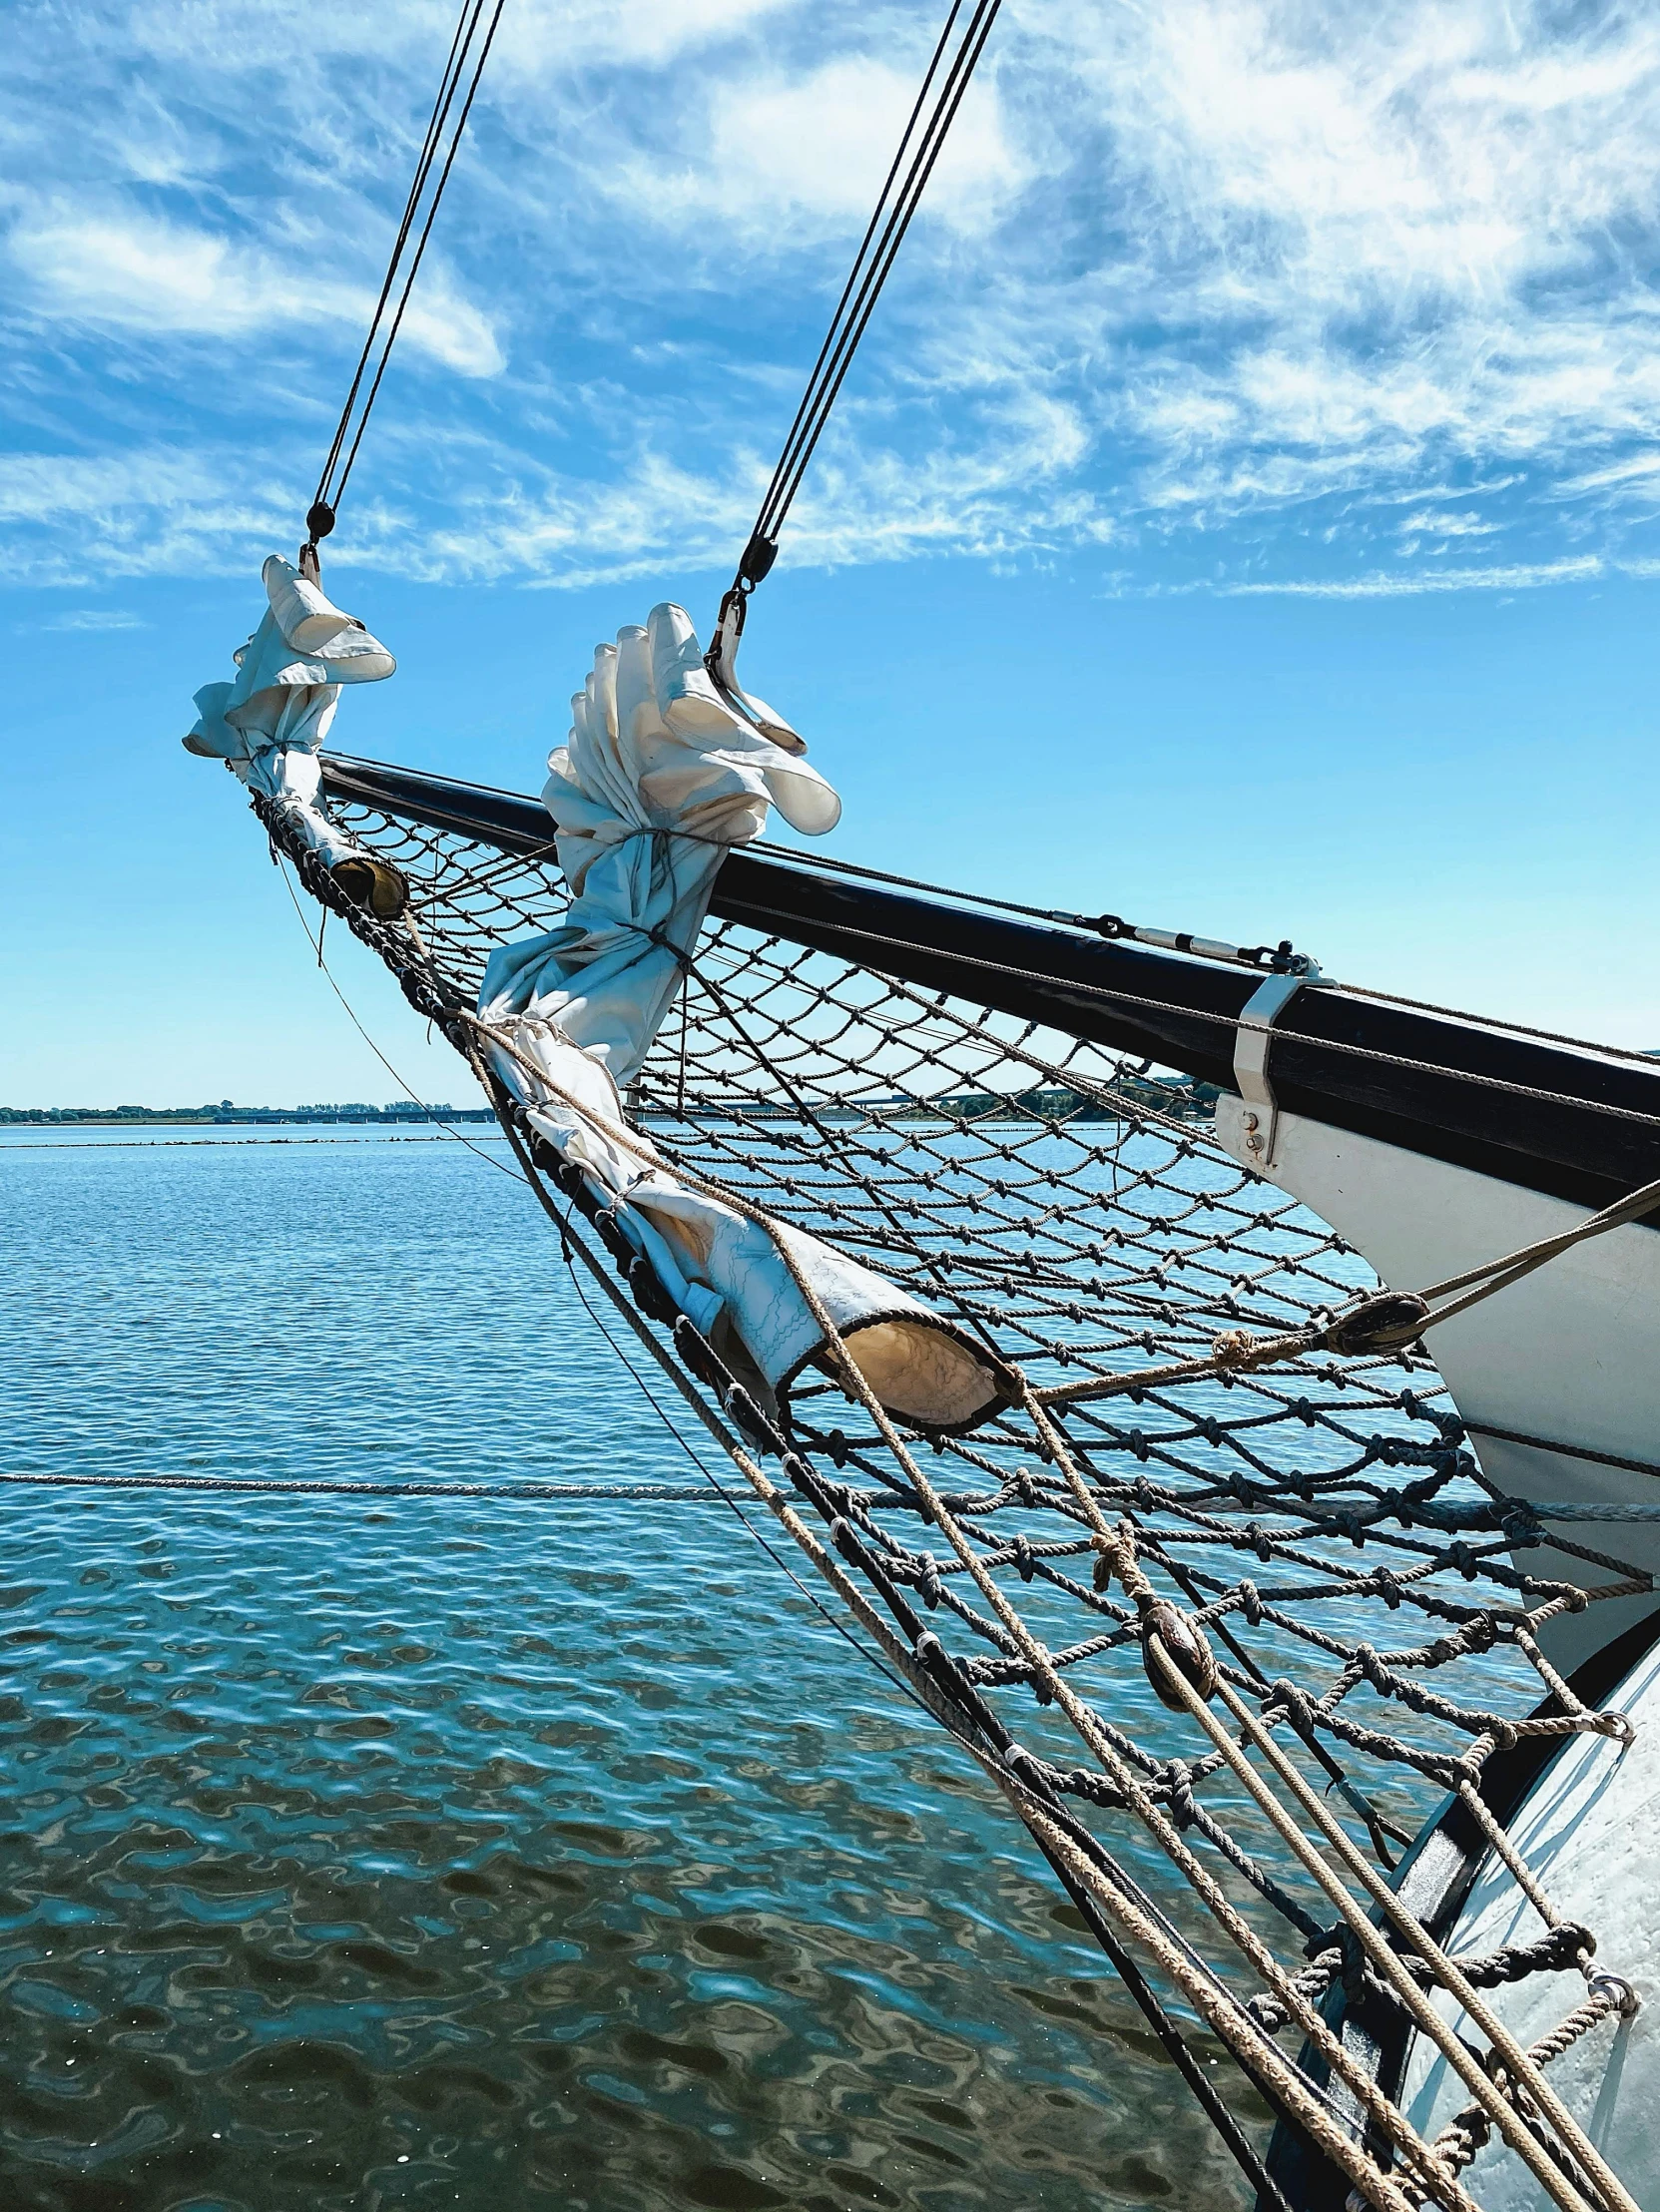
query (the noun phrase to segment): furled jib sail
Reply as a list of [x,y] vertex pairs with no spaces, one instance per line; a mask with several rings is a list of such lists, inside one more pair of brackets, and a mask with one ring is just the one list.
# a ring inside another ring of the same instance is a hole
[[[920,1427],[959,1433],[1006,1403],[1003,1371],[992,1355],[906,1292],[809,1234],[676,1177],[645,1134],[628,1123],[623,1100],[680,989],[726,852],[761,835],[773,806],[803,834],[824,834],[839,818],[837,795],[804,759],[805,744],[769,706],[711,678],[687,613],[666,603],[598,649],[565,746],[553,751],[544,798],[573,899],[561,926],[493,953],[478,998],[495,1073],[529,1111],[533,1127],[579,1173],[677,1307],[751,1371],[765,1397],[785,1396],[804,1370],[829,1359],[826,1317],[877,1399],[896,1417]],[[247,784],[277,804],[358,902],[394,914],[402,903],[401,879],[334,825],[320,804],[316,755],[344,685],[390,675],[393,657],[289,564],[273,555],[263,570],[271,611],[238,657],[238,681],[203,688],[190,750],[226,760]]]
[[303,839],[328,865],[351,896],[385,917],[397,913],[403,904],[403,885],[397,872],[337,828],[321,804],[317,756],[332,724],[342,686],[383,680],[395,671],[396,661],[360,621],[333,606],[313,580],[274,553],[261,573],[269,604],[259,628],[234,656],[239,672],[235,682],[208,684],[194,695],[200,718],[183,743],[197,756],[222,759],[242,781],[281,808]]
[[544,796],[573,902],[559,928],[497,950],[486,967],[479,1000],[500,1078],[530,1107],[532,1124],[581,1174],[675,1303],[705,1335],[737,1339],[770,1393],[786,1392],[804,1369],[825,1357],[828,1337],[801,1286],[806,1282],[879,1399],[897,1416],[923,1426],[959,1430],[1003,1402],[996,1375],[978,1347],[907,1294],[803,1231],[745,1212],[671,1174],[647,1137],[627,1124],[621,1093],[638,1073],[683,980],[724,854],[761,834],[773,805],[798,831],[817,835],[832,829],[841,811],[833,790],[804,761],[802,740],[765,704],[714,686],[687,613],[666,603],[598,649],[565,746],[553,752]]

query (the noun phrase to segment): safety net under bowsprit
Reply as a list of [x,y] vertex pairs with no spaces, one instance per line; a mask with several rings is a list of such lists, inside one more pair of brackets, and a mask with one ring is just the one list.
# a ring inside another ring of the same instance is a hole
[[[980,1358],[991,1400],[960,1418],[909,1418],[882,1400],[880,1359],[857,1365],[830,1318],[814,1357],[775,1387],[722,1318],[678,1304],[568,1150],[548,1140],[475,1011],[490,956],[561,921],[571,894],[554,856],[335,797],[332,819],[407,886],[405,912],[381,920],[295,829],[292,810],[255,796],[275,850],[393,972],[415,1012],[440,1027],[486,1084],[558,1250],[615,1308],[677,1416],[706,1430],[797,1545],[868,1653],[960,1743],[1024,1824],[1266,2205],[1289,2205],[1287,2173],[1329,2170],[1356,2205],[1473,2207],[1466,2169],[1504,2156],[1567,2211],[1631,2202],[1550,2088],[1550,2059],[1618,2014],[1631,1995],[1519,1859],[1506,1832],[1529,1761],[1575,1733],[1621,1734],[1625,1720],[1578,1699],[1539,1647],[1551,1619],[1651,1588],[1647,1575],[1553,1530],[1550,1563],[1577,1562],[1576,1580],[1528,1571],[1540,1524],[1488,1486],[1432,1364],[1341,1236],[1221,1151],[1196,1087],[1086,1041],[755,926],[716,920],[678,961],[674,996],[628,1097],[628,1124],[665,1173],[740,1219],[870,1264]],[[1476,1855],[1508,1861],[1532,1904],[1532,1932],[1484,1956],[1446,1954],[1446,1894],[1401,1881],[1403,1850],[1449,1806]],[[1468,2093],[1462,2110],[1426,2142],[1397,2102],[1403,2051],[1426,2038]],[[1538,1974],[1560,1985],[1560,2025],[1546,2044],[1517,2048],[1484,1992]],[[1281,2117],[1273,2158],[1193,2042],[1203,2022]]]
[[[1008,976],[957,958],[946,983],[882,929],[807,930],[800,898],[714,906],[774,808],[805,834],[830,827],[837,804],[791,728],[737,682],[745,619],[997,16],[999,0],[954,0],[704,654],[684,611],[665,605],[600,650],[542,813],[498,794],[411,802],[413,777],[344,777],[320,753],[342,687],[390,675],[392,655],[321,593],[319,543],[330,538],[499,21],[503,0],[464,0],[382,288],[308,512],[299,563],[266,562],[268,610],[229,682],[204,687],[189,746],[241,775],[278,858],[381,959],[484,1084],[551,1238],[672,1416],[718,1442],[766,1537],[901,1693],[921,1703],[1009,1802],[1269,2211],[1551,2203],[1568,2212],[1638,2212],[1552,2082],[1557,2060],[1623,2030],[1633,1991],[1511,1841],[1516,1814],[1549,1754],[1573,1738],[1626,1738],[1630,1724],[1550,1663],[1559,1616],[1652,1593],[1650,1577],[1491,1488],[1422,1343],[1423,1300],[1384,1291],[1341,1236],[1225,1153],[1183,1068],[1127,1061],[1053,991],[1035,1016],[1011,1010]],[[1505,1868],[1526,1912],[1498,1948],[1451,1956],[1444,1945],[1478,1864]],[[1522,2047],[1492,1997],[1517,1981],[1552,1991],[1549,2031]],[[1425,2050],[1454,2091],[1420,2133],[1406,2073]],[[1272,2145],[1210,2058],[1212,2036],[1280,2118]],[[1583,1237],[1660,1206],[1638,1174]],[[799,886],[856,878],[783,854],[766,863]],[[989,904],[942,893],[928,909],[946,935]],[[1540,1258],[1534,1250],[1460,1291],[1484,1297]],[[1607,1126],[1652,1133],[1653,1113],[1602,1104]]]

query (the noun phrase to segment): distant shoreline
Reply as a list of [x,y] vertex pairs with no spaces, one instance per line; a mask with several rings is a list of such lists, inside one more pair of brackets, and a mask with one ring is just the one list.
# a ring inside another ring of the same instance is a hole
[[72,1127],[179,1129],[234,1126],[337,1125],[373,1128],[390,1128],[458,1122],[488,1123],[496,1119],[489,1107],[452,1108],[446,1105],[425,1109],[354,1110],[321,1108],[311,1109],[144,1110],[0,1109],[0,1128],[46,1129]]

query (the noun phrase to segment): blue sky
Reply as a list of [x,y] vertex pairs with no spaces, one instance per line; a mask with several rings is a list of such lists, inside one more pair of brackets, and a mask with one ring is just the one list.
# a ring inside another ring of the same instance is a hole
[[[831,850],[926,875],[1251,940],[1291,934],[1344,977],[1630,1043],[1657,1044],[1654,617],[1660,586],[1660,21],[1645,7],[1168,0],[1156,7],[1006,0],[991,50],[754,611],[744,670],[803,730],[847,804]],[[0,141],[5,437],[0,456],[0,635],[7,645],[8,802],[0,819],[0,1104],[392,1096],[324,983],[230,778],[179,749],[195,688],[221,675],[260,611],[259,561],[293,544],[381,271],[453,17],[448,0],[379,0],[297,13],[258,0],[127,6],[9,0]],[[508,0],[497,51],[328,559],[328,586],[400,656],[398,677],[341,705],[340,747],[535,790],[597,640],[671,596],[707,623],[751,517],[938,22],[934,0]],[[425,1096],[466,1087],[341,934],[337,972],[398,1071]]]

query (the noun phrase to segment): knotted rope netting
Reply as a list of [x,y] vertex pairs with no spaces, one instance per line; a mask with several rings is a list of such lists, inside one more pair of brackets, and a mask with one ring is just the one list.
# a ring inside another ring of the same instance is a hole
[[[569,898],[555,861],[336,803],[337,819],[408,881],[408,915],[382,922],[355,906],[265,801],[254,804],[310,894],[345,918],[486,1082],[523,1167],[566,1242],[897,1674],[1007,1795],[1268,2206],[1288,2202],[1180,2024],[1195,2013],[1366,2205],[1473,2207],[1459,2174],[1495,2133],[1565,2212],[1632,2202],[1551,2089],[1545,2061],[1632,1999],[1515,1854],[1485,1786],[1495,1754],[1582,1732],[1619,1736],[1629,1724],[1580,1701],[1539,1647],[1554,1616],[1650,1590],[1648,1575],[1551,1528],[1550,1554],[1576,1562],[1574,1581],[1527,1571],[1544,1531],[1530,1507],[1492,1493],[1422,1346],[1332,1324],[1377,1283],[1343,1238],[1220,1150],[1193,1089],[1090,1043],[746,926],[711,923],[629,1102],[633,1118],[678,1177],[861,1257],[984,1344],[1011,1382],[996,1416],[959,1437],[896,1427],[831,1338],[823,1376],[778,1404],[736,1344],[701,1337],[487,1067],[475,993],[490,951],[556,923]],[[1399,1853],[1449,1793],[1533,1903],[1536,1938],[1453,1962],[1389,1884]],[[1432,2037],[1470,2102],[1434,2145],[1420,2141],[1342,2022],[1358,2016]],[[1563,1976],[1562,2026],[1530,2053],[1517,2047],[1479,1991],[1536,1972]],[[1449,1991],[1478,2044],[1454,2036],[1430,2001]]]

